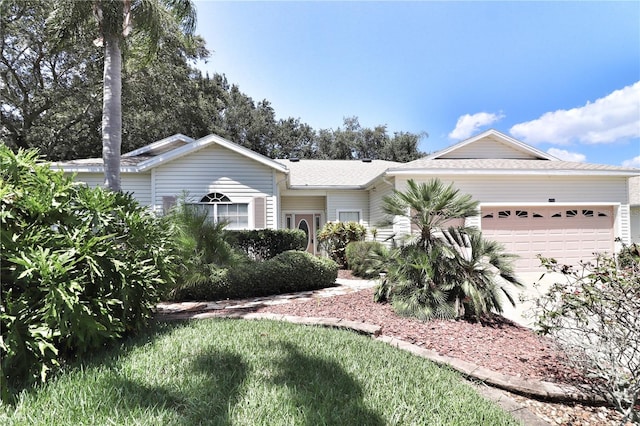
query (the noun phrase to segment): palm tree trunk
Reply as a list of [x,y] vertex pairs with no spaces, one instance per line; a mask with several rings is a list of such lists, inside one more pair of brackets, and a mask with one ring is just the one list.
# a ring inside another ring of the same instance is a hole
[[121,51],[118,38],[113,36],[104,37],[105,54],[104,63],[102,132],[103,154],[105,181],[105,187],[114,191],[121,191],[120,168],[122,122],[121,99]]

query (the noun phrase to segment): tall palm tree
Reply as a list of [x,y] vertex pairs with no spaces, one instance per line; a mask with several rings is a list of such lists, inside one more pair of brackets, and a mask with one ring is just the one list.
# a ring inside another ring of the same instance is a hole
[[93,43],[104,48],[103,112],[102,121],[103,156],[105,176],[105,187],[115,191],[120,191],[120,164],[122,125],[121,94],[122,56],[126,39],[132,39],[136,48],[144,52],[149,59],[154,55],[165,33],[179,31],[186,35],[193,34],[196,21],[195,6],[191,0],[96,0],[88,1],[66,0],[55,0],[54,12],[49,20],[58,36],[63,38],[72,36],[87,29],[90,21],[94,21],[97,25],[98,38]]
[[479,202],[473,200],[469,194],[463,194],[451,184],[446,185],[438,179],[433,179],[426,183],[417,183],[413,180],[407,181],[407,190],[404,192],[396,190],[391,194],[383,198],[382,210],[390,216],[384,225],[391,224],[395,216],[403,216],[408,218],[412,224],[416,225],[420,232],[418,243],[426,249],[430,247],[436,237],[435,232],[447,227],[447,222],[453,219],[459,219],[477,215]]

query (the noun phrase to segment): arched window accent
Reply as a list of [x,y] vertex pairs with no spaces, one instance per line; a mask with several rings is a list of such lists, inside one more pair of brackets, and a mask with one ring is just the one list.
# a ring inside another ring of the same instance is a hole
[[205,203],[219,203],[223,202],[230,203],[231,201],[229,197],[221,193],[215,192],[205,195],[200,201],[200,202]]
[[227,195],[217,192],[212,192],[201,198],[199,203],[195,203],[202,209],[207,212],[207,216],[214,222],[225,222],[228,229],[248,229],[249,225],[249,202],[240,203],[232,201]]

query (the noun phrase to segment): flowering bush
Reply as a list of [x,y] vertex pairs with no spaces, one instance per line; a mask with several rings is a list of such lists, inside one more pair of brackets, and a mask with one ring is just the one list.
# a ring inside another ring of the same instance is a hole
[[612,256],[598,255],[593,262],[584,263],[578,268],[560,265],[553,259],[540,258],[547,271],[562,274],[566,281],[553,284],[547,294],[536,301],[537,323],[540,332],[553,336],[566,353],[570,363],[584,373],[588,383],[580,385],[585,391],[603,397],[625,416],[625,420],[640,421],[636,407],[640,393],[640,267],[637,261],[624,263],[621,267]]

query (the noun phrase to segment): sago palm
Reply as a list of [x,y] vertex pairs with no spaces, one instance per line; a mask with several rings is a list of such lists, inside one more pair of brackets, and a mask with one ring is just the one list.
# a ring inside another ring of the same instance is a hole
[[120,191],[120,165],[122,125],[121,94],[122,56],[123,46],[126,39],[132,40],[132,47],[144,52],[149,57],[154,55],[164,35],[179,32],[188,35],[193,33],[196,21],[195,6],[191,0],[90,0],[85,1],[69,0],[56,0],[54,10],[47,24],[55,31],[57,38],[66,39],[90,28],[93,21],[97,37],[93,44],[104,48],[103,112],[102,121],[103,155],[105,178],[105,186],[115,191]]

